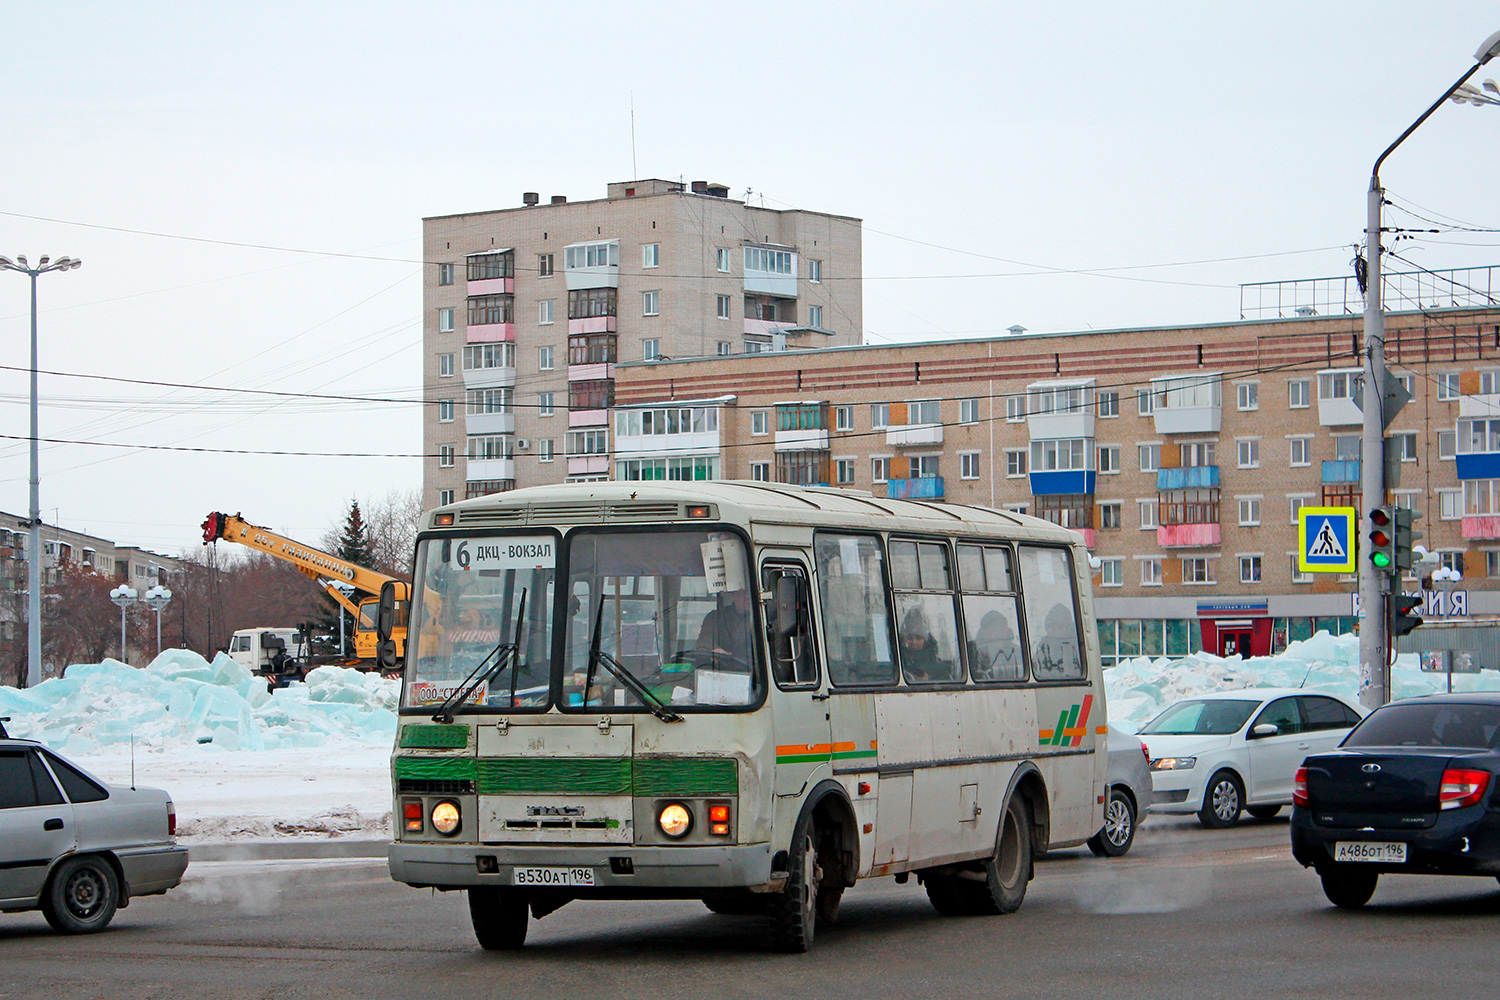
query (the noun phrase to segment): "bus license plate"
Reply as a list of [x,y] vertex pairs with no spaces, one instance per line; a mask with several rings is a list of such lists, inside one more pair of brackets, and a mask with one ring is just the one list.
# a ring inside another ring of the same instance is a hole
[[1403,863],[1407,860],[1407,845],[1402,842],[1337,842],[1335,846],[1334,860],[1338,862]]
[[534,867],[522,868],[518,867],[513,870],[513,885],[522,886],[595,886],[594,869],[586,867],[575,868],[553,867]]

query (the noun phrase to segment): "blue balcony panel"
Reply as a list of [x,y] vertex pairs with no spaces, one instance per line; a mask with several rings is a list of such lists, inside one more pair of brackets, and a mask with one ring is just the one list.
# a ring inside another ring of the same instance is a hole
[[1475,480],[1500,479],[1500,453],[1472,453],[1455,455],[1456,475],[1459,480]]
[[1322,461],[1322,483],[1326,485],[1345,484],[1353,484],[1361,482],[1361,462],[1357,460]]
[[1198,466],[1194,467],[1163,469],[1158,470],[1158,483],[1157,487],[1159,491],[1207,488],[1218,488],[1220,484],[1219,479],[1219,466]]
[[1030,475],[1031,492],[1034,496],[1072,494],[1093,494],[1095,490],[1095,471],[1039,472],[1033,471]]
[[924,477],[926,478],[892,479],[888,480],[888,498],[897,499],[944,499],[943,477]]

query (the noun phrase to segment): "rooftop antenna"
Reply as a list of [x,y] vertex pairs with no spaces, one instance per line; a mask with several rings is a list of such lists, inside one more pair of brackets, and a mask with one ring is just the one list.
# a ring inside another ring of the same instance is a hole
[[630,94],[630,112],[631,134],[632,158],[632,177],[639,179],[639,174],[636,157],[635,118],[633,104],[633,89]]

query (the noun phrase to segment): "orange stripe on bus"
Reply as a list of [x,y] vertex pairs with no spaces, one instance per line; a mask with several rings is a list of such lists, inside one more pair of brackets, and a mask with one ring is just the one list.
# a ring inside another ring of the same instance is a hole
[[[781,755],[828,754],[833,752],[832,744],[819,744],[817,745],[780,745],[776,747],[776,754]],[[850,744],[849,749],[854,745]]]
[[1097,735],[1105,735],[1108,731],[1108,725],[1101,725],[1096,727],[1095,731]]

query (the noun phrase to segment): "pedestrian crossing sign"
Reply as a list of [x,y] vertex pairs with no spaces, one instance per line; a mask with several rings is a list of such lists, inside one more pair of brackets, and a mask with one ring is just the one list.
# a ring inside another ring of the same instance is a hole
[[1357,511],[1351,507],[1313,507],[1305,506],[1299,509],[1298,532],[1298,564],[1302,572],[1333,572],[1348,574],[1356,572],[1357,544],[1355,530]]

